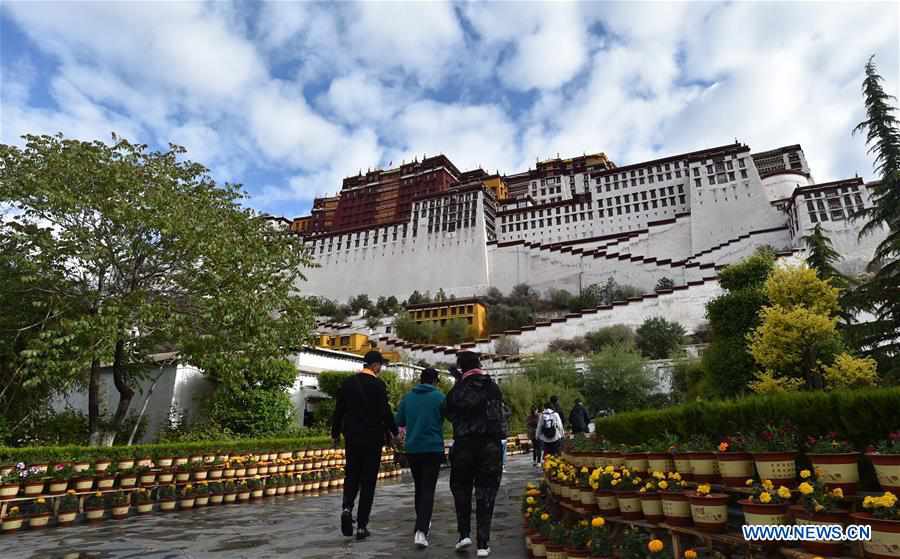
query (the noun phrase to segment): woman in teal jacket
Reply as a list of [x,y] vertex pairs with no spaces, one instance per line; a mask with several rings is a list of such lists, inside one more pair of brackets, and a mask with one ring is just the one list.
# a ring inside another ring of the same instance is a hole
[[420,381],[400,402],[395,418],[398,426],[406,428],[405,447],[415,486],[415,504],[416,516],[414,544],[423,548],[428,546],[427,536],[430,528],[435,490],[444,451],[442,405],[445,397],[437,387],[438,373],[434,368],[428,368],[421,372]]

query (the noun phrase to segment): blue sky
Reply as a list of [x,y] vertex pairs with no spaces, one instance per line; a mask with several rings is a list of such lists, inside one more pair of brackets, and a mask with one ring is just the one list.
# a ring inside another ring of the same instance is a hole
[[538,158],[603,151],[618,165],[731,142],[736,138],[758,151],[795,143],[802,144],[817,181],[872,174],[862,138],[849,132],[863,116],[860,89],[865,60],[874,53],[890,90],[896,93],[900,12],[896,3],[649,3],[413,3],[385,2],[324,4],[285,2],[36,3],[7,1],[0,5],[0,142],[19,143],[21,133],[59,133],[83,139],[109,139],[111,132],[154,146],[184,144],[191,158],[208,166],[217,180],[242,183],[251,196],[247,204],[261,211],[290,217],[306,213],[314,196],[337,192],[344,176],[429,154],[445,153],[462,169],[477,167],[509,173],[527,169]]

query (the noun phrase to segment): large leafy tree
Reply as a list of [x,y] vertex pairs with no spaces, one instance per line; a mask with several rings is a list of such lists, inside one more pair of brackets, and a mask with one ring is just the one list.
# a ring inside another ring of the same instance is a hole
[[900,271],[900,131],[895,113],[895,97],[886,93],[882,85],[883,79],[871,57],[865,67],[866,76],[862,85],[867,118],[855,127],[854,132],[865,133],[870,155],[874,155],[874,170],[880,179],[869,187],[875,205],[860,212],[859,217],[866,220],[860,236],[879,233],[886,230],[887,234],[877,247],[869,269],[873,275],[857,291],[855,298],[861,308],[873,314],[874,320],[858,325],[856,329],[857,338],[862,346],[884,364],[893,364],[894,372],[898,369],[897,358],[900,353]]
[[[36,350],[50,372],[89,365],[89,415],[93,441],[100,440],[98,384],[101,364],[110,364],[118,399],[109,425],[112,433],[120,427],[135,396],[135,382],[150,360],[164,352],[197,365],[228,387],[243,386],[248,371],[258,374],[257,364],[283,355],[306,341],[311,318],[308,303],[294,291],[299,270],[310,262],[300,238],[273,227],[240,204],[244,196],[238,185],[217,185],[202,165],[183,159],[184,149],[174,145],[162,152],[115,137],[112,143],[67,140],[61,136],[25,136],[25,148],[0,145],[0,202],[13,206],[15,214],[2,225],[0,236],[20,246],[6,266],[25,274],[21,279],[44,284],[40,298],[66,310],[66,318],[48,325]],[[66,355],[50,351],[77,339],[76,352]],[[33,263],[26,275],[23,262]]]
[[632,346],[609,345],[591,357],[589,369],[584,378],[584,390],[590,409],[615,413],[643,407],[649,402],[652,393],[656,387],[651,373],[646,369],[644,359]]
[[637,336],[637,347],[644,356],[651,359],[666,359],[676,350],[680,347],[684,340],[686,332],[682,325],[674,321],[668,321],[662,317],[651,317],[643,322],[636,332]]

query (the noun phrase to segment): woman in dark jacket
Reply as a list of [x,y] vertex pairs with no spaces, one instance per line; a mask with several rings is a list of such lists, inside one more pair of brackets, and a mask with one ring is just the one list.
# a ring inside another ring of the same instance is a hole
[[533,466],[537,466],[540,465],[542,457],[542,449],[541,442],[537,437],[537,429],[541,416],[541,412],[539,408],[534,408],[527,419],[527,427],[528,435],[532,445],[533,462]]

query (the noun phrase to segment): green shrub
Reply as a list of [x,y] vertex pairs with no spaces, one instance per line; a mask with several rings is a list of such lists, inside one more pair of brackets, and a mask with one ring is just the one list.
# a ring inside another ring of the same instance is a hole
[[683,440],[698,434],[715,438],[735,433],[756,431],[768,424],[779,425],[789,422],[797,427],[802,437],[820,435],[824,433],[837,432],[861,449],[882,439],[900,427],[900,387],[824,392],[801,392],[762,396],[751,396],[736,400],[700,401],[659,410],[647,410],[624,413],[596,421],[596,431],[612,441],[630,444],[658,438],[662,433],[670,433],[678,436]]

